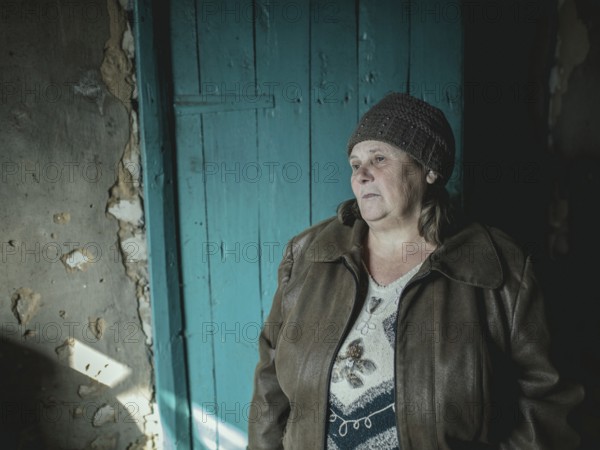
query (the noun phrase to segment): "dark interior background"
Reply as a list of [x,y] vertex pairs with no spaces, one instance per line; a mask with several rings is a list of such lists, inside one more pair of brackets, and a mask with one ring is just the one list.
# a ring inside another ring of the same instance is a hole
[[[600,19],[600,4],[591,0],[567,0],[559,12],[556,1],[533,1],[472,3],[465,17],[465,84],[464,209],[467,216],[500,228],[514,237],[534,255],[537,272],[546,294],[549,319],[553,333],[556,361],[567,378],[583,384],[586,393],[583,405],[572,414],[571,420],[582,436],[582,449],[600,449],[600,300],[597,287],[598,258],[600,247],[596,236],[599,193],[600,115],[600,30],[592,25]],[[563,69],[561,82],[569,85],[560,98],[561,110],[549,124],[552,95],[549,83],[553,69]],[[584,61],[573,67],[567,81],[564,68],[587,42],[589,48]],[[554,51],[560,41],[560,54]]]

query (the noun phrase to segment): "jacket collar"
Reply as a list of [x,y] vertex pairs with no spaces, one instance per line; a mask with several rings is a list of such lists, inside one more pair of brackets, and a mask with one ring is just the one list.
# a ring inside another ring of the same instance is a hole
[[484,288],[493,289],[500,287],[504,278],[501,260],[488,230],[482,225],[476,222],[468,225],[448,239],[430,255],[430,265],[432,270],[436,270],[451,279],[460,282]]
[[[503,281],[503,272],[501,260],[488,230],[482,225],[475,222],[466,226],[453,235],[447,238],[443,244],[436,249],[424,263],[416,276],[432,271],[436,271],[455,281],[484,288],[494,289],[500,287]],[[311,245],[313,254],[317,262],[331,262],[345,260],[356,273],[360,271],[364,238],[369,229],[365,221],[360,218],[347,216],[347,208],[352,206],[352,202],[345,202],[338,210],[338,219],[330,222],[322,231],[319,236]]]

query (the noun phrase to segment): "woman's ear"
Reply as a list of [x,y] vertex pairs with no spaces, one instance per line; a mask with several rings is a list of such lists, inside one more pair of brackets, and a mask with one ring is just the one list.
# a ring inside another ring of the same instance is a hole
[[427,172],[426,179],[427,183],[432,184],[437,180],[438,176],[438,174],[432,170],[428,170]]

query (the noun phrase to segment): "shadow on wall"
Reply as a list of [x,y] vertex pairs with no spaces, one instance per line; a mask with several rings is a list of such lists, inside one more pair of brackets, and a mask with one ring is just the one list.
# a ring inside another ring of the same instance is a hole
[[37,450],[49,447],[43,436],[41,424],[47,414],[52,417],[51,407],[44,404],[42,389],[45,380],[53,379],[55,375],[53,364],[51,360],[35,352],[2,339],[0,343],[1,378],[0,397],[0,440],[4,449],[26,449]]
[[[4,450],[55,450],[78,449],[111,450],[126,447],[137,438],[137,442],[128,448],[143,448],[146,439],[141,430],[142,419],[134,402],[121,403],[118,389],[112,389],[61,362],[47,357],[36,351],[5,339],[0,339],[1,382],[0,393],[0,447]],[[67,394],[57,392],[65,378],[70,380]],[[66,398],[71,401],[58,400]],[[114,360],[113,365],[119,364]]]

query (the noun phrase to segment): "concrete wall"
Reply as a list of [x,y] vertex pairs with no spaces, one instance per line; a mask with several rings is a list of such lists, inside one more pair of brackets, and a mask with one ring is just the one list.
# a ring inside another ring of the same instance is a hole
[[0,360],[0,439],[2,448],[61,449],[120,449],[151,448],[158,430],[154,413],[150,322],[135,107],[134,50],[125,9],[115,1],[3,1],[0,5]]

